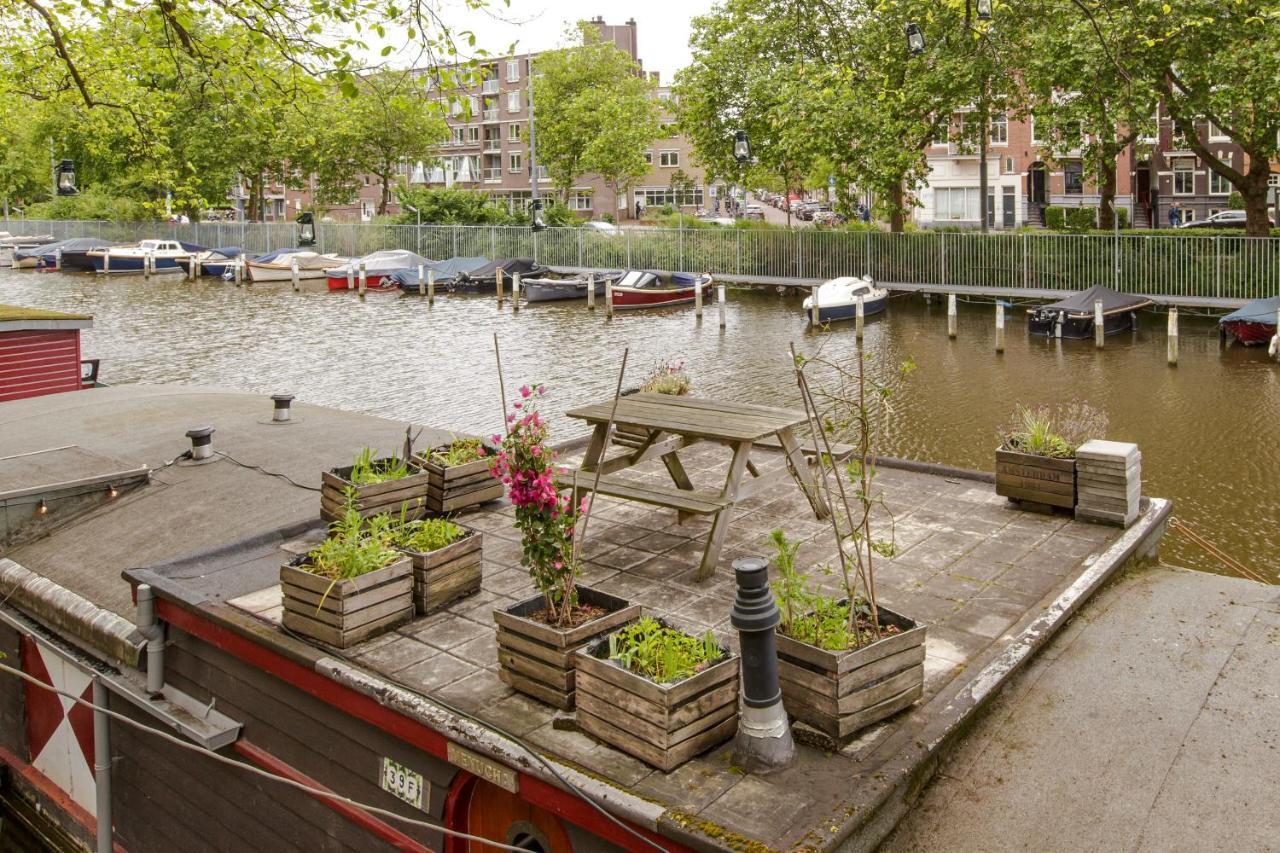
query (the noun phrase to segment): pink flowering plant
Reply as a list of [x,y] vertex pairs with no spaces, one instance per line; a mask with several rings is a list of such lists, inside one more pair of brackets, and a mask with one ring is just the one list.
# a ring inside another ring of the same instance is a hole
[[490,464],[490,471],[507,486],[509,497],[515,508],[516,526],[522,534],[523,560],[537,588],[545,599],[547,623],[555,625],[568,625],[577,602],[575,582],[578,572],[578,560],[574,545],[575,527],[586,507],[586,499],[574,507],[571,495],[560,495],[555,484],[555,452],[547,446],[548,426],[536,408],[536,401],[546,393],[543,385],[520,387],[520,399],[512,404],[513,411],[507,415],[507,436],[492,436],[498,449]]

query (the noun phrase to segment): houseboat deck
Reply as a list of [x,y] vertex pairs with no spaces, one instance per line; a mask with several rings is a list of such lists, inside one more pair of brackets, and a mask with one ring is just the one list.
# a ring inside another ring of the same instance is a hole
[[[900,553],[877,568],[880,602],[929,625],[923,700],[833,753],[798,727],[800,746],[794,765],[770,775],[745,774],[731,765],[727,743],[666,774],[576,731],[569,717],[509,689],[499,680],[492,611],[532,594],[509,504],[502,500],[459,519],[484,532],[482,591],[432,616],[413,620],[388,634],[342,651],[307,642],[280,629],[279,564],[318,534],[318,494],[219,457],[211,463],[176,462],[156,472],[153,483],[7,554],[13,561],[129,619],[134,615],[130,583],[151,583],[159,598],[158,614],[176,630],[252,656],[264,670],[288,678],[318,698],[331,690],[336,705],[394,735],[401,719],[513,770],[529,783],[562,789],[565,778],[628,824],[694,849],[828,849],[850,839],[858,850],[873,846],[895,823],[935,766],[935,758],[1010,676],[1123,564],[1154,551],[1170,508],[1165,500],[1144,500],[1141,518],[1129,531],[1014,510],[983,475],[907,463],[879,469]],[[162,468],[186,448],[185,430],[204,423],[215,426],[214,448],[309,486],[319,486],[321,466],[344,463],[366,444],[389,452],[402,442],[406,424],[306,405],[295,406],[292,426],[272,425],[267,397],[191,388],[134,386],[22,401],[0,409],[0,426],[13,453],[49,446],[50,422],[59,423],[58,441]],[[768,552],[762,541],[776,527],[802,543],[797,564],[808,569],[836,559],[830,531],[790,482],[780,452],[758,456],[761,475],[780,484],[738,504],[716,572],[704,582],[695,579],[708,521],[677,523],[675,512],[597,498],[582,581],[695,629],[709,628],[736,642],[728,623],[735,557]],[[727,450],[707,446],[690,453],[685,465],[694,482],[722,480]],[[409,816],[415,810],[388,796],[377,804]],[[660,462],[635,469],[643,477],[666,477]],[[343,774],[316,780],[344,794]],[[247,720],[242,736],[253,743],[266,738]],[[447,434],[426,429],[418,444]],[[834,591],[839,579],[832,573],[821,584]],[[400,734],[412,746],[426,742]]]

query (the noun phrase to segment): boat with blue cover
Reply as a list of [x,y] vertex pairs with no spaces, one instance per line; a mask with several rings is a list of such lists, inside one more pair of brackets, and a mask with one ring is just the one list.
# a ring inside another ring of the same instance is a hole
[[1269,343],[1277,336],[1278,328],[1277,323],[1280,312],[1280,295],[1251,301],[1220,319],[1220,327],[1224,334],[1229,334],[1242,344],[1249,346]]
[[95,271],[101,273],[141,273],[149,260],[152,264],[152,271],[159,273],[179,273],[178,259],[197,253],[207,251],[206,247],[176,240],[162,239],[147,239],[137,243],[90,251],[86,254]]
[[221,277],[233,270],[234,263],[244,252],[240,247],[220,247],[193,254],[183,258],[179,258],[177,262],[179,267],[184,273],[189,275],[193,261],[198,261],[201,276]]
[[[424,266],[423,274],[426,275],[428,270],[435,272],[434,280],[437,288],[448,290],[454,290],[459,278],[490,263],[489,259],[481,256],[454,256],[448,259],[429,263]],[[405,293],[417,294],[419,290],[418,271],[416,267],[398,270],[390,275]]]
[[818,323],[823,324],[856,318],[858,300],[862,300],[864,318],[883,311],[887,303],[888,291],[875,286],[874,280],[868,275],[863,277],[847,276],[834,278],[825,282],[817,288],[816,294],[808,297],[804,300],[803,307],[806,316],[812,324],[813,312],[813,300],[816,295],[818,302]]
[[64,270],[77,270],[92,271],[94,267],[88,257],[88,252],[107,249],[118,244],[94,238],[80,237],[45,243],[35,247],[20,249],[14,252],[13,268],[52,270],[59,267],[59,252],[61,253],[60,268]]

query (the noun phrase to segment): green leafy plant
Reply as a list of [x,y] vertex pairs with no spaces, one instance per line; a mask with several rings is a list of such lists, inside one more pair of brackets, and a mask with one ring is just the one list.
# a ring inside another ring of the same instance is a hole
[[1106,436],[1109,418],[1104,413],[1086,403],[1074,401],[1053,406],[1045,405],[1030,407],[1020,404],[1015,407],[1009,423],[997,433],[1001,449],[1041,456],[1057,458],[1072,458],[1080,444],[1091,439]]
[[724,658],[725,654],[709,629],[700,638],[663,625],[651,617],[644,617],[609,636],[609,658],[624,668],[658,683],[670,683],[688,678]]
[[385,460],[374,459],[374,451],[365,446],[355,458],[348,479],[353,484],[359,486],[374,484],[401,479],[409,476],[411,472],[407,464],[394,455]]
[[688,394],[691,389],[691,379],[685,370],[683,361],[666,361],[658,364],[642,384],[640,388],[640,392],[666,394],[676,396]]
[[443,467],[451,467],[463,465],[486,457],[488,452],[482,440],[477,438],[454,439],[446,446],[432,450],[429,457],[430,461]]
[[389,545],[422,554],[434,552],[450,545],[466,537],[469,533],[466,529],[447,519],[435,518],[406,522],[402,517],[398,525],[393,525],[389,533]]

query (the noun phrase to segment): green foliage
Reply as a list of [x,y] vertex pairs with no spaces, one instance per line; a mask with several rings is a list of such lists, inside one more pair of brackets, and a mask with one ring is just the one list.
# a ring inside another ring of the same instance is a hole
[[557,189],[565,198],[576,180],[585,173],[596,173],[614,189],[615,199],[624,188],[650,170],[643,153],[659,133],[658,107],[652,95],[654,85],[629,56],[611,43],[602,43],[594,27],[581,26],[577,45],[539,54],[535,63],[534,97],[538,136],[538,160],[546,167]]
[[1044,208],[1044,217],[1045,225],[1049,230],[1061,231],[1066,229],[1066,217],[1067,209],[1059,206],[1048,206]]
[[307,560],[301,567],[310,572],[336,581],[357,577],[387,566],[402,556],[389,545],[392,521],[388,515],[377,515],[365,520],[355,507],[354,492],[348,489],[345,513],[330,525],[329,535],[319,546],[308,553]]
[[407,522],[402,519],[399,524],[391,528],[388,541],[390,545],[409,551],[426,554],[439,550],[468,536],[467,530],[449,520],[442,518],[433,518]]
[[799,544],[789,541],[781,528],[770,533],[770,542],[775,551],[773,563],[777,579],[771,584],[781,613],[780,632],[786,636],[829,651],[840,651],[861,647],[878,639],[877,628],[883,633],[897,633],[895,626],[879,626],[872,618],[872,609],[864,597],[854,598],[855,606],[851,609],[847,600],[825,595],[811,586],[810,579],[797,571],[795,562]]
[[74,196],[54,196],[51,200],[28,205],[25,211],[26,217],[35,219],[76,220],[99,220],[129,222],[140,222],[156,219],[158,212],[155,206],[136,199],[109,194],[106,189],[99,187],[90,187]]
[[660,684],[680,681],[691,676],[724,658],[725,654],[709,629],[699,638],[678,630],[666,627],[651,617],[642,617],[638,621],[619,630],[610,635],[608,657],[624,668]]
[[665,394],[677,396],[688,394],[692,384],[691,379],[685,370],[683,361],[666,361],[656,366],[640,386],[641,392]]
[[406,478],[412,473],[406,463],[394,456],[383,459],[375,459],[373,450],[365,446],[355,458],[348,480],[358,486],[374,484]]
[[1243,196],[1237,191],[1233,191],[1228,198],[1228,209],[1236,210],[1245,209],[1245,204]]
[[1053,406],[1043,405],[1034,408],[1020,404],[1015,407],[1009,424],[998,433],[1001,449],[1054,458],[1072,458],[1080,444],[1092,439],[1105,437],[1108,424],[1106,414],[1086,403],[1071,402]]
[[481,438],[454,439],[449,445],[434,449],[430,454],[429,460],[445,468],[463,465],[486,457],[488,452]]
[[[1094,229],[1096,225],[1098,209],[1093,207],[1070,207],[1048,206],[1045,210],[1045,224],[1048,229],[1081,233]],[[1128,211],[1119,211],[1124,215]]]

